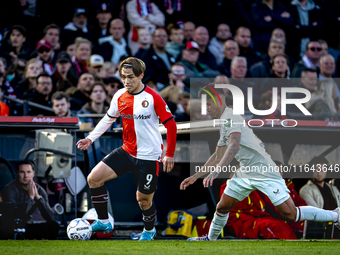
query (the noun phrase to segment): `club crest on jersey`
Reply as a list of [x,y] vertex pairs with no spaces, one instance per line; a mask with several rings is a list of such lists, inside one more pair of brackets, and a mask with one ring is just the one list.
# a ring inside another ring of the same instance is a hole
[[149,106],[149,102],[146,100],[145,99],[142,103],[142,107],[145,108],[147,108]]

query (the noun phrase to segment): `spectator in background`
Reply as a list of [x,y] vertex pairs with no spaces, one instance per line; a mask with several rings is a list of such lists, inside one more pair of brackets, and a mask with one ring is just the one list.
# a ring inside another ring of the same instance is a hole
[[184,23],[183,27],[184,39],[184,43],[194,40],[193,39],[194,32],[196,27],[194,23],[190,21],[188,21]]
[[89,33],[87,26],[87,14],[84,8],[76,8],[74,12],[72,22],[70,22],[63,28],[62,35],[62,42],[68,42],[75,41],[76,38],[79,37],[85,38],[92,42],[93,39],[91,33]]
[[329,54],[327,54],[320,58],[320,72],[319,76],[320,80],[319,89],[317,89],[321,92],[322,91],[329,107],[333,113],[335,113],[339,111],[339,90],[337,84],[333,78],[332,77],[333,72],[334,74],[335,68],[335,61],[333,57]]
[[254,23],[254,49],[259,52],[265,53],[268,48],[269,43],[271,35],[274,29],[278,27],[288,30],[292,28],[294,24],[293,19],[290,14],[286,9],[279,1],[275,0],[262,0],[254,3],[251,8],[252,16]]
[[99,78],[102,79],[106,78],[106,71],[104,67],[104,60],[102,56],[97,54],[95,54],[91,56],[88,62],[88,71],[93,74],[94,74],[94,76]]
[[184,92],[180,94],[179,95],[178,100],[177,109],[175,113],[175,118],[176,122],[179,122],[190,121],[190,116],[188,111],[188,107],[191,96],[189,92]]
[[269,77],[264,80],[262,85],[260,91],[261,94],[269,90],[271,91],[273,87],[274,87],[278,88],[278,92],[279,90],[280,92],[282,87],[292,87],[292,85],[289,79],[288,72],[289,69],[288,64],[288,59],[286,55],[284,54],[277,54],[273,57],[272,62],[272,70],[269,76]]
[[51,45],[55,52],[57,52],[59,51],[61,47],[60,42],[60,31],[61,31],[60,27],[55,24],[50,24],[44,28],[44,35],[43,39],[47,40]]
[[1,89],[6,82],[6,61],[4,58],[0,57],[0,116],[8,116],[9,114],[9,108],[6,103],[5,104],[2,100],[2,91]]
[[280,41],[276,40],[272,40],[269,45],[267,53],[262,56],[262,60],[257,63],[253,64],[250,68],[250,72],[252,77],[257,78],[264,78],[269,77],[272,69],[273,61],[273,57],[278,54],[284,54],[285,48],[284,44]]
[[120,89],[124,88],[124,86],[121,80],[116,77],[112,76],[105,79],[105,86],[107,93],[106,100],[105,104],[109,106],[110,106],[112,99],[115,93]]
[[109,61],[105,61],[103,66],[106,72],[106,78],[115,76],[116,71],[117,67],[116,65]]
[[[304,104],[308,111],[312,113],[318,113],[322,114],[325,118],[329,117],[332,113],[330,108],[324,95],[325,95],[324,91],[319,90],[318,81],[318,72],[314,69],[307,68],[302,71],[301,75],[300,84],[297,85],[297,87],[301,87],[307,89],[311,92],[311,98],[308,102]],[[296,108],[296,106],[291,105],[288,109],[293,112],[300,112],[300,110]],[[302,98],[301,94],[295,93],[290,98]]]
[[183,25],[184,22],[191,19],[191,9],[188,1],[174,0],[157,0],[155,2],[161,11],[165,16],[165,25]]
[[[258,104],[260,100],[260,96],[254,88],[255,88],[255,84],[251,81],[244,79],[246,78],[247,70],[247,59],[244,57],[234,57],[231,63],[231,75],[230,84],[237,86],[242,91],[245,98],[248,98],[248,87],[252,87],[253,89],[253,96],[252,101],[253,99],[253,105],[258,105]],[[244,105],[247,107],[247,104]]]
[[82,74],[86,72],[88,72],[87,62],[91,55],[91,53],[92,43],[88,40],[84,38],[78,37],[75,41],[75,54],[72,58],[72,63],[78,77]]
[[46,39],[43,39],[39,40],[36,47],[37,53],[37,59],[43,60],[42,61],[42,63],[43,71],[49,73],[47,74],[52,75],[53,71],[52,71],[55,64],[56,57],[55,54],[54,50],[49,42],[50,41],[44,40]]
[[[273,91],[269,90],[268,90],[262,94],[261,97],[261,101],[260,101],[258,109],[261,110],[265,110],[272,109],[273,101]],[[288,118],[284,115],[281,115],[281,98],[279,93],[278,92],[277,99],[277,105],[275,111],[269,115],[264,116],[254,117],[254,119],[258,118],[265,119],[276,119],[283,120],[281,119],[286,119]]]
[[232,59],[236,56],[239,56],[239,47],[237,43],[233,40],[227,40],[224,44],[224,48],[223,53],[224,57],[222,62],[218,67],[218,71],[219,71],[223,74],[224,74],[228,77],[230,77],[231,76],[230,67]]
[[55,212],[49,205],[48,196],[45,190],[39,185],[33,181],[35,173],[33,162],[28,161],[19,162],[17,173],[17,179],[6,185],[2,192],[2,198],[3,202],[20,203],[24,202],[28,203],[24,220],[26,222],[24,235],[25,239],[56,239],[59,231],[59,224],[53,220]]
[[141,58],[144,62],[146,66],[148,66],[144,74],[144,78],[153,77],[157,82],[158,91],[159,90],[163,89],[165,85],[169,83],[168,75],[171,65],[175,63],[175,58],[165,51],[165,47],[168,40],[168,36],[164,28],[159,28],[155,30],[155,31],[152,37],[152,45],[149,50],[145,52]]
[[17,97],[23,100],[23,96],[25,92],[31,89],[36,88],[37,80],[38,75],[39,75],[43,72],[42,65],[42,61],[37,59],[38,58],[32,58],[27,62],[23,77],[23,78],[18,84],[16,87]]
[[6,59],[8,66],[12,65],[15,70],[18,67],[25,68],[25,61],[29,60],[30,52],[30,47],[26,39],[26,30],[23,26],[17,25],[13,25],[8,31],[6,35],[1,43],[0,51],[0,55]]
[[53,83],[57,90],[65,91],[68,87],[61,86],[57,86],[57,83],[61,84],[65,84],[66,83],[60,81],[68,81],[70,82],[72,86],[76,86],[78,82],[78,79],[75,71],[73,67],[72,66],[72,62],[70,57],[65,51],[61,51],[58,55],[56,59],[56,67],[52,76]]
[[83,73],[79,78],[78,82],[77,87],[72,87],[66,90],[66,94],[70,97],[71,109],[77,111],[81,109],[83,105],[84,105],[91,100],[90,97],[90,89],[93,84],[95,80],[95,77],[90,73]]
[[287,43],[286,38],[286,34],[284,30],[280,28],[275,28],[272,32],[271,36],[270,41],[274,40],[281,41],[285,46]]
[[291,76],[293,78],[297,78],[301,77],[301,72],[306,68],[318,68],[319,64],[320,57],[322,53],[322,49],[320,43],[316,41],[310,41],[307,45],[305,52],[305,54],[302,58],[302,59],[297,62],[294,67],[292,71]]
[[236,31],[234,38],[237,43],[238,43],[240,51],[240,56],[242,56],[246,58],[249,67],[261,60],[259,56],[256,53],[250,46],[251,42],[251,32],[249,28],[243,27],[239,27]]
[[217,69],[217,63],[215,58],[208,48],[209,40],[209,34],[207,28],[202,26],[200,26],[195,29],[193,37],[193,41],[194,41],[198,44],[199,48],[199,61],[204,64],[215,70]]
[[75,56],[75,45],[74,41],[70,42],[66,47],[66,53],[70,55],[69,56],[71,57],[72,60],[73,56]]
[[320,14],[323,25],[322,30],[323,34],[321,38],[323,38],[327,41],[330,48],[337,49],[339,48],[340,40],[339,36],[340,30],[340,2],[336,0],[331,0],[327,1],[322,1],[320,10]]
[[200,62],[199,61],[199,48],[198,44],[194,41],[191,41],[186,43],[186,47],[182,51],[182,57],[180,62],[184,65],[187,77],[184,82],[186,83],[184,84],[190,84],[190,78],[213,78],[220,74],[218,71],[213,70],[206,65]]
[[171,66],[170,71],[168,75],[169,79],[169,83],[168,86],[174,86],[178,87],[181,91],[185,90],[185,85],[184,80],[185,80],[187,76],[186,75],[185,68],[183,64],[179,62],[177,62]]
[[66,93],[61,91],[58,91],[53,94],[51,99],[52,107],[53,110],[56,116],[61,117],[67,117],[76,116],[75,114],[71,113],[70,106],[70,99]]
[[217,29],[216,36],[214,37],[210,40],[208,48],[210,51],[214,56],[216,60],[217,65],[219,65],[223,62],[224,56],[223,57],[224,49],[224,45],[227,40],[232,39],[232,33],[231,33],[229,25],[222,23],[218,25]]
[[131,55],[131,53],[126,41],[123,37],[125,33],[125,28],[123,20],[119,19],[114,19],[109,22],[108,30],[110,35],[99,39],[98,41],[98,45],[95,49],[94,52],[99,55],[103,56],[105,61],[110,61],[115,64],[118,64],[119,60],[121,56],[126,54]]
[[183,29],[179,26],[178,25],[174,25],[169,28],[169,35],[170,33],[169,39],[172,41],[167,42],[165,49],[166,51],[176,59],[177,59],[181,52],[184,47],[183,41],[184,39]]
[[163,27],[165,24],[165,17],[163,13],[159,9],[156,4],[148,0],[144,0],[138,1],[132,0],[126,3],[126,12],[127,18],[130,24],[130,30],[128,34],[128,44],[131,50],[132,56],[137,52],[139,47],[137,30],[141,28],[151,29],[153,31],[158,27]]
[[321,55],[320,58],[328,54],[328,43],[324,40],[320,40],[322,39],[318,40],[318,42],[319,42],[322,49],[321,51]]
[[108,27],[109,22],[112,18],[112,13],[113,9],[110,3],[102,3],[98,8],[97,10],[96,19],[92,29],[93,39],[96,45],[97,44],[99,38],[105,37],[110,35]]
[[[48,73],[42,73],[37,76],[37,83],[35,88],[32,88],[26,91],[23,96],[24,98],[25,99],[41,105],[47,107],[51,108],[52,104],[51,103],[51,97],[53,93],[53,84],[52,79],[49,75]],[[31,106],[29,106],[29,115],[32,116],[42,115],[43,116],[52,116],[54,112]]]
[[314,167],[315,171],[313,171],[313,178],[306,183],[300,190],[299,194],[306,202],[309,206],[313,206],[319,208],[329,210],[333,210],[337,208],[340,204],[340,193],[337,187],[331,185],[324,181],[326,177],[329,162],[324,156],[319,156],[314,158],[309,162],[309,166]]
[[308,46],[308,42],[319,39],[321,35],[322,29],[322,22],[320,16],[319,6],[315,5],[314,0],[293,0],[288,8],[288,12],[292,15],[294,22],[295,27],[291,30],[291,37],[289,43],[297,45],[295,49],[295,53],[293,53],[293,57],[297,58],[298,56],[303,57],[305,53],[305,50]]
[[140,46],[138,50],[135,55],[136,58],[141,58],[144,53],[149,49],[152,43],[152,39],[151,35],[150,30],[143,28],[139,29],[138,30],[138,42],[140,45]]
[[[102,82],[96,81],[95,81],[91,87],[90,90],[90,97],[91,101],[86,103],[77,114],[106,114],[108,109],[109,109],[109,106],[105,106],[104,101],[105,103],[107,92],[105,86]],[[102,118],[103,117],[82,118],[81,116],[80,121],[80,122],[84,123],[85,122],[87,123],[91,123],[91,127],[95,127]]]

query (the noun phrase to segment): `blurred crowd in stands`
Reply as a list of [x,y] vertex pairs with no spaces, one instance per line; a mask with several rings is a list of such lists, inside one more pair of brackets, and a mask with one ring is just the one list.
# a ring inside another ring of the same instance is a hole
[[[253,101],[256,109],[270,109],[272,104],[272,87],[277,87],[279,100],[281,87],[301,87],[311,91],[311,98],[304,106],[319,119],[334,120],[339,118],[340,86],[337,78],[340,73],[340,2],[335,0],[232,0],[201,2],[190,0],[79,0],[69,1],[13,0],[0,2],[0,79],[1,91],[0,116],[75,116],[79,114],[100,114],[105,113],[115,92],[123,86],[117,68],[120,62],[131,55],[143,60],[147,66],[143,82],[158,92],[167,102],[177,121],[186,121],[201,118],[189,111],[197,108],[197,91],[190,83],[190,78],[209,78],[216,83],[230,83],[240,88],[246,97],[249,86],[253,89]],[[287,116],[281,116],[280,103],[275,112],[262,118],[290,118],[289,113],[302,113],[298,108],[289,107]],[[24,113],[22,101],[10,98],[32,101],[46,107],[42,109],[30,105]],[[80,121],[89,122],[93,126],[98,122],[99,118],[84,118]],[[232,106],[231,91],[225,90],[228,106]],[[294,93],[289,98],[298,98],[304,95]]]

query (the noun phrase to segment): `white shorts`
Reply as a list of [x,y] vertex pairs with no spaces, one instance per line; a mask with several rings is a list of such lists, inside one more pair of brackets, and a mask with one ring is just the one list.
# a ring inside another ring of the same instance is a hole
[[266,179],[261,179],[239,178],[233,178],[230,180],[228,180],[227,185],[224,191],[225,194],[234,198],[240,201],[244,199],[254,190],[258,190],[262,192],[268,196],[274,206],[277,206],[289,199],[290,195],[289,196],[290,191],[287,188],[284,179],[280,178]]

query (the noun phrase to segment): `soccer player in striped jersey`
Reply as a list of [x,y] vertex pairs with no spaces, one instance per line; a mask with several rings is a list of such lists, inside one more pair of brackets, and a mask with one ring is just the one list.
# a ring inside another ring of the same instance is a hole
[[[109,154],[99,163],[95,167],[87,177],[91,192],[91,198],[99,218],[92,225],[92,232],[109,232],[113,229],[108,219],[108,210],[107,208],[108,196],[104,183],[109,180],[114,179],[131,171],[138,184],[136,197],[142,212],[145,227],[139,241],[144,241],[153,240],[156,234],[156,230],[154,226],[156,214],[155,208],[152,202],[158,179],[159,171],[170,172],[174,165],[174,156],[177,130],[175,121],[168,107],[160,95],[142,83],[142,79],[146,68],[144,62],[137,58],[130,57],[126,59],[120,64],[119,69],[120,75],[125,87],[117,91],[113,97],[109,110],[91,133],[84,139],[78,141],[77,145],[79,150],[87,150],[93,141],[100,137],[111,125],[118,117],[122,117],[123,131],[123,146],[116,149]],[[162,141],[162,137],[159,131],[159,121],[164,124],[167,130],[167,148],[164,159],[162,159],[163,146]]]
[[[212,94],[218,103],[221,97],[222,104],[214,104],[214,100],[209,96],[206,103],[208,112],[212,118],[220,119],[220,137],[215,152],[198,172],[184,180],[180,185],[180,189],[184,190],[198,179],[206,174],[206,169],[210,170],[213,166],[216,170],[228,165],[234,157],[240,164],[240,168],[237,169],[225,190],[218,204],[210,227],[208,236],[188,238],[188,241],[215,241],[218,237],[222,229],[227,223],[229,213],[235,205],[244,199],[254,190],[259,190],[266,194],[285,220],[290,221],[298,221],[307,220],[323,222],[334,222],[339,229],[340,214],[339,216],[339,207],[333,211],[320,209],[310,206],[300,206],[296,207],[291,197],[283,179],[275,167],[276,165],[266,151],[262,142],[247,125],[243,125],[244,121],[243,117],[239,115],[234,115],[232,110],[226,106],[224,93],[222,89],[211,89],[211,86],[207,87],[200,91],[199,96],[203,94]],[[212,171],[203,181],[204,188],[212,185],[214,180],[218,177],[220,171]]]

